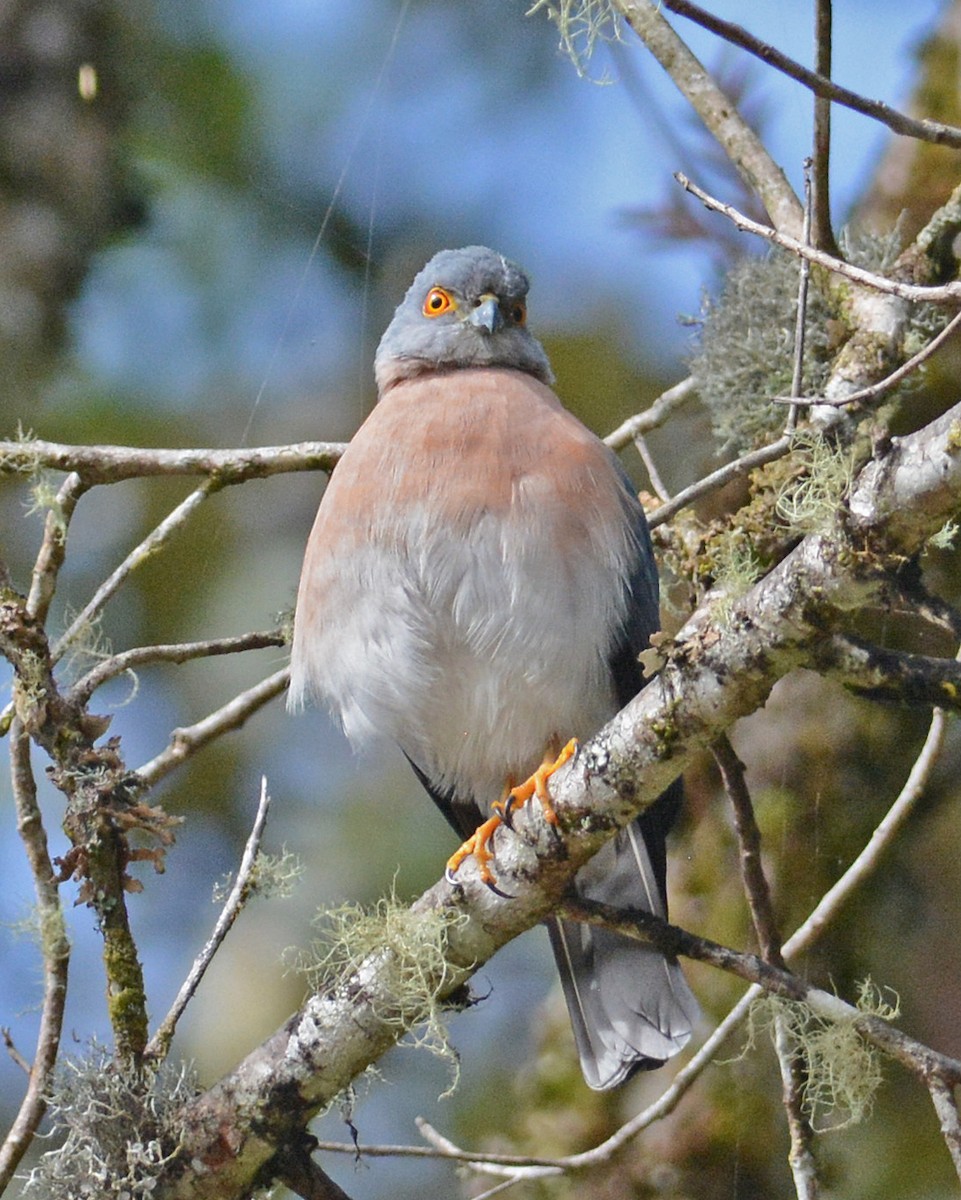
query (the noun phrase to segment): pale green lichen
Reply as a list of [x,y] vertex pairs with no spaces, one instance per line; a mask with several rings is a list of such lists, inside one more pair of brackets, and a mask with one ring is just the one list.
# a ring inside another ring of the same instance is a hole
[[[542,10],[557,27],[560,35],[560,48],[571,60],[579,75],[586,76],[586,69],[598,42],[620,40],[620,17],[611,0],[535,0],[525,15],[530,16]],[[606,76],[595,82],[607,82]]]
[[58,1070],[48,1100],[52,1137],[61,1141],[58,1148],[47,1152],[23,1179],[22,1200],[150,1200],[162,1175],[179,1154],[181,1123],[179,1119],[181,1107],[199,1091],[191,1071],[183,1065],[163,1064],[155,1072],[136,1072],[121,1066],[105,1048],[94,1043],[85,1056],[65,1059]]
[[958,523],[953,520],[949,519],[939,530],[928,539],[927,547],[938,550],[952,550],[956,542],[959,530]]
[[887,1002],[882,991],[868,978],[860,984],[855,1013],[848,1019],[832,1020],[815,1013],[810,1006],[771,995],[763,997],[751,1007],[749,1048],[759,1029],[779,1026],[782,1036],[803,1067],[805,1079],[802,1100],[813,1128],[819,1132],[835,1131],[857,1124],[869,1117],[882,1079],[880,1052],[857,1031],[857,1016],[868,1015],[887,1021],[896,1019],[899,1009],[896,995],[893,1004]]
[[[710,412],[713,428],[721,449],[742,453],[773,438],[785,427],[785,406],[773,398],[789,395],[793,376],[799,265],[795,257],[777,249],[762,256],[743,260],[730,269],[718,298],[705,297],[701,310],[698,345],[690,363],[698,393]],[[831,375],[837,355],[850,333],[843,288],[825,289],[816,273],[811,273],[807,298],[801,396],[820,395]],[[843,232],[840,239],[842,255],[854,265],[882,274],[890,270],[900,252],[901,240],[897,229],[885,235]],[[927,303],[912,306],[899,351],[902,361],[910,357],[945,326],[945,311]],[[899,385],[899,391],[911,390],[923,376],[918,370]]]
[[854,458],[851,449],[813,431],[805,431],[797,435],[794,443],[796,456],[804,463],[804,472],[787,480],[778,491],[775,501],[775,513],[792,533],[802,535],[824,531],[832,525],[837,515],[839,504],[851,485],[854,472]]
[[371,911],[352,903],[319,914],[317,923],[321,933],[306,955],[301,955],[295,966],[306,974],[313,992],[333,992],[348,984],[364,968],[376,962],[379,979],[377,992],[387,998],[373,1005],[376,1016],[386,1024],[408,1032],[411,1044],[426,1049],[449,1065],[451,1080],[445,1096],[455,1089],[459,1075],[459,1057],[451,1043],[444,1015],[448,1006],[443,998],[451,986],[453,969],[447,961],[448,936],[451,929],[467,921],[466,914],[443,910],[415,912],[392,895],[381,899]]
[[714,619],[722,626],[729,622],[734,605],[758,580],[763,575],[763,568],[752,542],[736,527],[719,536],[713,544],[715,570],[714,579],[714,590],[719,594],[713,610]]
[[[242,904],[253,898],[272,899],[284,899],[290,896],[305,870],[304,862],[295,854],[282,847],[280,854],[274,855],[259,851],[247,878],[242,899]],[[234,877],[232,871],[215,883],[212,892],[212,902],[222,904],[231,892]]]

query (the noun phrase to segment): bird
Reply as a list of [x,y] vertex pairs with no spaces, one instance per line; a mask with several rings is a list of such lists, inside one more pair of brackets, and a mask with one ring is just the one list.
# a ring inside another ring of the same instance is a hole
[[[355,746],[383,736],[399,745],[426,790],[464,843],[447,865],[453,877],[465,855],[475,854],[483,877],[496,888],[496,831],[507,810],[536,790],[550,818],[548,774],[576,743],[593,735],[641,689],[640,655],[659,626],[658,576],[644,510],[616,455],[559,402],[546,352],[527,326],[528,277],[519,266],[487,247],[470,246],[436,253],[414,279],[379,343],[373,363],[379,398],[333,470],[308,539],[295,608],[288,706],[295,710],[312,700],[327,706]],[[660,1066],[688,1042],[698,1006],[675,958],[601,927],[551,918],[548,927],[585,1082],[596,1091],[620,1085],[637,1070]],[[666,916],[666,837],[682,798],[679,783],[605,845],[574,877],[577,896]]]

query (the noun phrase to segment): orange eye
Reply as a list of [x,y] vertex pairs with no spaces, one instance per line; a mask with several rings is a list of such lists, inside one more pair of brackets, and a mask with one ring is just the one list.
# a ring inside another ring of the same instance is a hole
[[523,302],[518,301],[511,307],[510,312],[511,319],[515,324],[523,326],[526,322],[527,313],[526,306]]
[[440,316],[456,307],[456,303],[453,298],[445,289],[438,287],[432,287],[426,296],[422,310],[425,316],[432,317]]

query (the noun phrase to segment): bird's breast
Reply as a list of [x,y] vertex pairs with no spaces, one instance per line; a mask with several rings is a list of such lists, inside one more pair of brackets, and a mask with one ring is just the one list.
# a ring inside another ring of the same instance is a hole
[[498,797],[508,774],[520,778],[536,765],[551,738],[592,734],[615,711],[607,657],[626,605],[625,581],[637,549],[633,539],[629,498],[602,444],[562,408],[548,388],[520,372],[487,369],[420,377],[391,387],[351,444],[333,475],[310,538],[298,600],[292,663],[294,692],[317,691],[340,716],[354,740],[374,731],[393,738],[436,785],[486,805]]

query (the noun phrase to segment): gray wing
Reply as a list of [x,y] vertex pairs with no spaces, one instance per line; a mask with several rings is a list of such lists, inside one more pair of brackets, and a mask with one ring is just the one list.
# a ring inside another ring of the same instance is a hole
[[[587,924],[551,920],[548,926],[585,1080],[593,1089],[602,1090],[621,1084],[636,1070],[656,1067],[681,1050],[689,1039],[699,1009],[677,961],[632,939]],[[574,886],[579,896],[621,908],[639,908],[666,918],[666,837],[682,802],[681,782],[677,781],[641,816],[609,842],[577,875]],[[642,677],[637,658],[659,625],[657,572],[647,525],[638,505],[636,533],[638,550],[634,570],[628,582],[630,597],[626,619],[609,660],[618,703],[622,707],[641,689]]]

